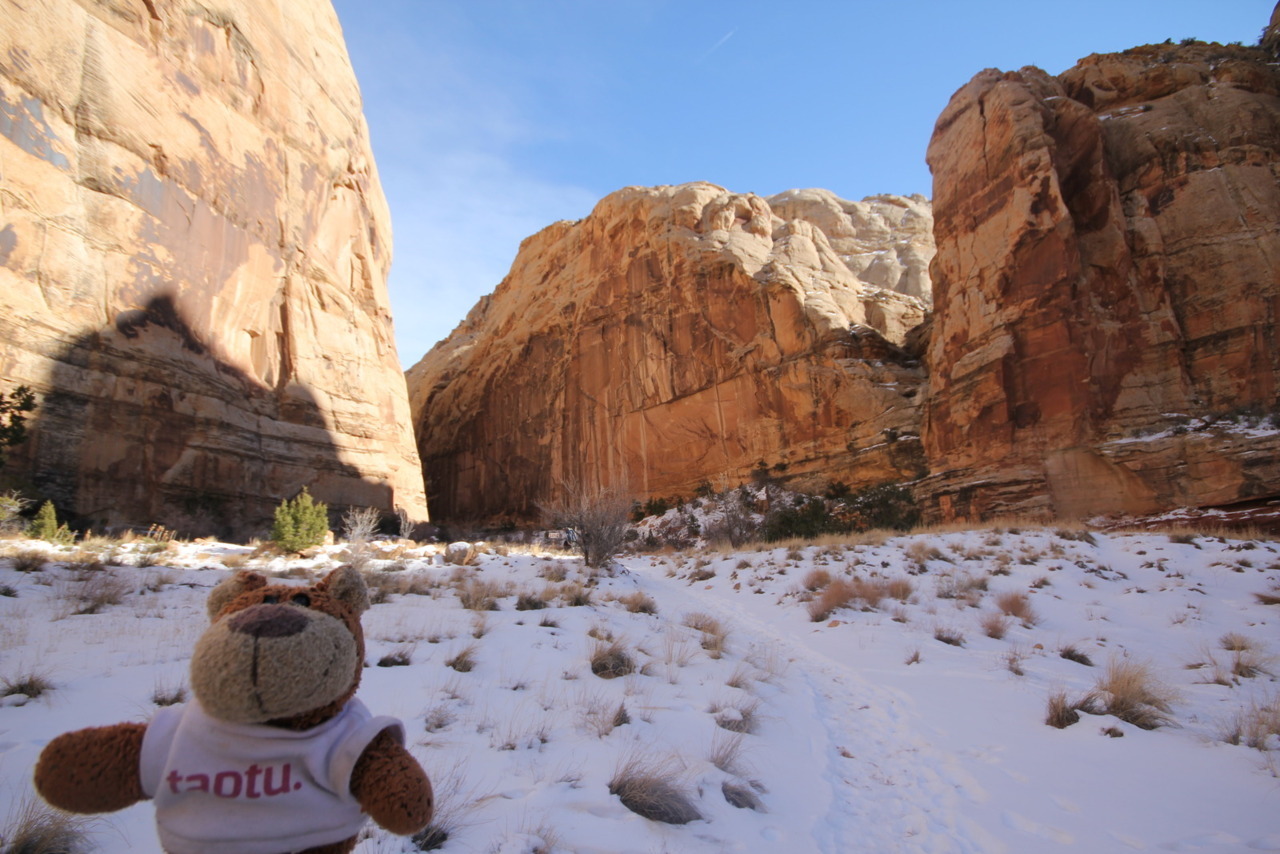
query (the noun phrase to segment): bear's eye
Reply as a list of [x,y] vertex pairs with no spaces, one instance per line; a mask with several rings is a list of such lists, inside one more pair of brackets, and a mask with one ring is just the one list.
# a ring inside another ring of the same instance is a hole
[[279,597],[273,594],[264,595],[261,601],[264,604],[275,604],[279,602]]
[[290,600],[293,603],[305,608],[310,606],[311,602],[309,595],[303,593],[299,593],[292,596]]

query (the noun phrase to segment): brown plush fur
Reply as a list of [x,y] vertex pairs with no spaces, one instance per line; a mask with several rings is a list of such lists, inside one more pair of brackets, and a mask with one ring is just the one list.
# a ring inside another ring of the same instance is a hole
[[65,733],[52,740],[42,752],[34,772],[36,788],[51,805],[68,811],[90,813],[117,811],[145,798],[139,776],[139,759],[146,725],[136,723],[122,723],[114,725]]
[[[146,724],[126,723],[63,734],[52,740],[42,753],[35,770],[35,787],[50,804],[72,812],[91,813],[119,810],[145,798],[140,781],[139,759]],[[341,567],[318,583],[307,588],[285,585],[269,585],[260,574],[242,572],[214,588],[207,606],[214,623],[259,604],[292,601],[302,592],[311,600],[305,607],[336,618],[347,628],[355,642],[357,654],[349,688],[336,699],[295,716],[267,721],[267,725],[299,730],[308,729],[334,717],[355,693],[360,679],[364,656],[363,634],[358,617],[370,606],[362,578],[352,567]],[[431,784],[419,764],[387,729],[371,741],[353,770],[349,788],[366,814],[387,830],[400,835],[414,834],[429,823],[434,808]],[[355,847],[356,837],[344,841],[308,849],[302,854],[345,854]]]

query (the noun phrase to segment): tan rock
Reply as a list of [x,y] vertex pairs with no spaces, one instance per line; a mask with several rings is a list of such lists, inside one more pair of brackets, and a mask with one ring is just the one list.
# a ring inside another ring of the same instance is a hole
[[930,388],[923,436],[933,476],[921,488],[935,517],[967,519],[1005,514],[1083,516],[1098,513],[1148,513],[1174,506],[1237,502],[1280,493],[1280,433],[1228,424],[1227,416],[1250,410],[1262,415],[1276,408],[1280,350],[1274,334],[1280,286],[1280,76],[1258,49],[1201,45],[1143,47],[1119,55],[1091,56],[1056,79],[1034,68],[1012,73],[985,71],[956,93],[938,121],[928,156],[934,179],[937,255],[934,262],[935,313],[929,352]]
[[334,11],[326,0],[228,0],[212,7],[166,0],[32,0],[0,11],[0,307],[0,383],[32,385],[42,397],[31,440],[12,456],[11,471],[91,525],[161,523],[194,533],[248,534],[262,529],[276,503],[307,485],[317,498],[339,505],[400,506],[425,519],[425,501],[392,334],[385,278],[390,259],[389,216],[370,153],[358,90]]
[[[897,346],[925,314],[921,300],[859,281],[845,257],[854,241],[865,240],[861,254],[886,253],[894,259],[927,252],[927,227],[916,224],[910,241],[891,235],[881,248],[849,225],[852,209],[875,224],[929,216],[923,200],[881,197],[861,209],[811,190],[779,201],[794,214],[784,219],[760,196],[733,194],[707,183],[672,187],[628,188],[608,196],[583,221],[557,223],[525,241],[508,277],[457,329],[408,372],[410,395],[434,513],[445,519],[537,516],[537,503],[556,498],[561,485],[624,486],[637,498],[691,494],[704,482],[720,489],[749,480],[760,466],[796,485],[818,488],[833,479],[856,486],[914,477],[921,471],[915,428],[920,366]],[[816,210],[828,210],[846,232],[844,252],[834,247]]]

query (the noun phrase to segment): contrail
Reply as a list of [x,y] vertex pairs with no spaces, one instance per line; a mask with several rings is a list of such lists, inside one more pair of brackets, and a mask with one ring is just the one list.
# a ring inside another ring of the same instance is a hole
[[727,42],[736,32],[736,27],[727,33],[722,37],[698,59],[700,61],[704,60]]

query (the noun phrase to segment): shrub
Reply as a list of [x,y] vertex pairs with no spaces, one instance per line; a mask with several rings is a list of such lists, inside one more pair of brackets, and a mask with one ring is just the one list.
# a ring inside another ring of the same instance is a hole
[[621,763],[609,783],[609,792],[618,797],[622,804],[634,813],[651,820],[671,824],[685,824],[703,818],[694,806],[689,795],[679,786],[670,762],[658,762],[630,756]]
[[40,572],[46,567],[48,562],[46,552],[38,548],[24,548],[13,554],[12,559],[15,570],[21,572]]
[[297,553],[323,543],[328,529],[328,509],[326,503],[314,501],[305,486],[295,499],[282,501],[275,511],[271,539],[282,550],[289,553]]
[[22,496],[15,489],[0,495],[0,532],[8,532],[20,530],[22,526],[21,515],[32,502]]
[[1069,701],[1065,691],[1059,690],[1049,696],[1045,723],[1056,728],[1062,729],[1079,722],[1079,710],[1081,706],[1079,702],[1074,703]]
[[540,507],[546,523],[549,527],[570,529],[577,536],[572,542],[582,555],[586,566],[598,569],[607,567],[624,542],[631,503],[620,487],[590,487],[580,484],[562,484],[561,497]]
[[852,527],[833,515],[825,499],[814,497],[799,497],[798,503],[788,506],[778,501],[766,516],[763,529],[763,536],[766,541],[773,542],[790,539],[815,539],[825,534],[848,532]]
[[962,633],[955,629],[943,627],[938,627],[934,633],[935,639],[946,644],[959,647],[964,646],[964,637]]
[[635,591],[629,594],[619,597],[617,601],[623,605],[629,612],[653,615],[657,614],[657,605],[654,599],[640,591]]
[[54,505],[49,501],[44,501],[27,530],[27,536],[31,538],[57,544],[68,544],[74,540],[74,536],[65,524],[59,525]]
[[910,530],[920,522],[920,511],[910,490],[897,484],[885,484],[860,490],[844,502],[853,527],[858,530],[879,529]]

